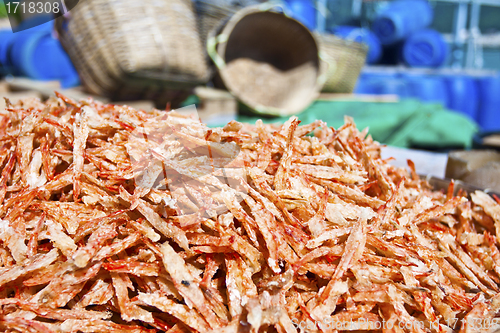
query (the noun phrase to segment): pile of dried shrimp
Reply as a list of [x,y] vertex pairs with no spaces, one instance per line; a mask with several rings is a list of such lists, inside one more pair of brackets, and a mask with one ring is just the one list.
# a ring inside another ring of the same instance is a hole
[[316,332],[359,331],[408,332],[495,331],[500,303],[500,206],[495,199],[482,192],[453,195],[453,183],[447,192],[434,191],[419,177],[409,161],[410,171],[392,166],[380,158],[380,145],[355,127],[351,118],[337,130],[320,121],[301,126],[294,116],[282,126],[231,122],[223,128],[210,129],[194,118],[174,112],[141,112],[125,106],[106,105],[91,101],[75,102],[59,94],[45,103],[27,99],[0,112],[0,330],[7,332]]

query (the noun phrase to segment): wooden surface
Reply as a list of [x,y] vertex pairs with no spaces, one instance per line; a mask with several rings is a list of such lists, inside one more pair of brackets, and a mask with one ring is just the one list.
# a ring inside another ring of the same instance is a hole
[[370,102],[390,102],[394,103],[399,101],[399,97],[396,95],[379,95],[357,94],[350,94],[328,93],[321,93],[318,98],[318,100],[337,101],[347,101]]
[[79,88],[66,89],[62,89],[57,81],[37,81],[26,78],[17,77],[13,78],[9,78],[7,81],[10,91],[35,91],[39,93],[44,99],[54,96],[55,90],[62,94],[76,100],[88,99],[86,98],[91,97],[95,100],[100,101],[106,103],[110,100],[101,96],[93,96],[85,92]]

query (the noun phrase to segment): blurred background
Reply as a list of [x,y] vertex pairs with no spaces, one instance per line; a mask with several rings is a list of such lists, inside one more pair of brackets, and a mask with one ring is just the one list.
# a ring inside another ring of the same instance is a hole
[[0,92],[13,101],[23,97],[47,98],[56,90],[75,99],[91,97],[104,102],[129,105],[147,110],[154,108],[167,109],[196,104],[202,120],[214,127],[233,119],[252,122],[261,117],[267,122],[282,122],[291,115],[297,115],[304,124],[321,118],[334,127],[342,126],[345,115],[352,116],[360,129],[368,127],[374,139],[394,147],[415,148],[444,153],[452,149],[498,148],[500,125],[500,0],[288,0],[267,2],[256,0],[91,0],[73,1],[72,10],[52,21],[54,1],[40,0],[45,6],[41,12],[20,12],[7,14],[14,2],[5,0],[0,5]]

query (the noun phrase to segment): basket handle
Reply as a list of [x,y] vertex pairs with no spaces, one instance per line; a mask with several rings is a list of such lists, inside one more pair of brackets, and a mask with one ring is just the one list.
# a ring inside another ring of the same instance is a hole
[[335,60],[324,52],[320,51],[318,54],[319,58],[328,66],[326,71],[319,76],[317,80],[318,84],[322,86],[324,85],[329,77],[333,76],[337,69],[337,64]]
[[290,17],[290,14],[288,8],[281,3],[280,2],[276,2],[270,1],[271,2],[266,2],[256,6],[260,11],[270,11],[274,9],[279,9],[284,16]]
[[210,37],[207,41],[207,52],[210,57],[218,69],[223,69],[226,65],[225,60],[221,57],[217,51],[217,45],[220,43],[227,42],[229,36],[222,34],[219,35]]

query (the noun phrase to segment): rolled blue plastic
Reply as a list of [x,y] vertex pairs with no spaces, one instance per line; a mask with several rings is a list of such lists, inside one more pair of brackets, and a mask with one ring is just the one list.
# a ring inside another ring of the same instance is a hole
[[491,76],[479,79],[478,81],[480,102],[478,117],[477,115],[478,122],[484,131],[496,131],[500,130],[500,76]]
[[10,59],[9,54],[14,42],[15,38],[15,34],[9,29],[3,29],[5,30],[0,30],[0,65],[4,68],[11,68],[13,65]]
[[285,0],[285,4],[286,4],[289,10],[291,16],[295,19],[300,22],[310,30],[312,31],[316,30],[317,25],[316,10],[313,0]]
[[59,41],[53,37],[51,31],[41,26],[14,34],[15,38],[10,53],[10,59],[19,74],[38,80],[59,80],[64,88],[74,86],[79,84],[79,77],[69,57],[62,47]]
[[423,0],[399,0],[388,4],[377,16],[373,23],[372,28],[373,32],[377,35],[383,45],[390,45],[403,40],[412,34],[412,33],[427,27],[432,23],[433,17],[433,9],[427,1]]
[[404,43],[402,51],[402,57],[404,62],[411,67],[429,67],[436,68],[442,66],[446,62],[449,52],[449,48],[441,33],[431,29],[425,29],[411,34]]
[[380,59],[382,55],[382,47],[380,41],[376,35],[371,31],[369,29],[351,26],[338,26],[331,30],[333,30],[332,32],[341,38],[367,44],[368,46],[367,63],[372,64],[377,63]]

